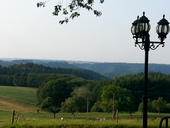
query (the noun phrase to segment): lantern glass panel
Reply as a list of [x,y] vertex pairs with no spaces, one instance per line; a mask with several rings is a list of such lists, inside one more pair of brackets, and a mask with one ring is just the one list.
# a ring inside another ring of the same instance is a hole
[[139,32],[143,32],[144,30],[144,23],[140,23],[139,22],[138,27]]
[[149,32],[150,28],[150,24],[148,23],[139,23],[138,26],[138,30],[141,32]]
[[131,33],[134,35],[138,34],[139,30],[138,32],[138,28],[137,25],[133,25],[131,28]]
[[149,32],[150,30],[150,24],[148,23],[144,23],[146,24],[146,28],[145,31]]
[[159,34],[159,25],[157,25],[156,30],[157,34]]
[[132,26],[131,28],[131,32],[134,36],[135,32],[135,26]]
[[168,34],[169,32],[169,26],[167,25],[158,25],[156,29],[157,33],[159,34],[163,33],[164,34]]
[[168,30],[166,25],[162,25],[162,33],[166,33],[165,34],[169,31]]

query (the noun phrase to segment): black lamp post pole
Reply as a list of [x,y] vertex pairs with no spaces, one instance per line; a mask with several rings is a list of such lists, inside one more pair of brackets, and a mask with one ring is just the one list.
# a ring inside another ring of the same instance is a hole
[[147,120],[147,116],[148,118],[147,113],[148,106],[147,108],[147,106],[148,102],[147,104],[148,100],[147,92],[148,84],[148,65],[149,51],[149,47],[150,45],[149,34],[146,39],[145,46],[144,45],[145,53],[145,59],[144,74],[144,79],[145,83],[144,81],[145,86],[144,84],[144,89],[143,104],[143,128],[147,128],[147,123],[148,125]]

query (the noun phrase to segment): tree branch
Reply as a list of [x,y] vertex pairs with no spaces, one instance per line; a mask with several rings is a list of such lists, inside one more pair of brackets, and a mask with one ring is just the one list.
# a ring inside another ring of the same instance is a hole
[[[89,11],[91,11],[95,14],[93,15],[100,16],[103,14],[100,11],[93,9],[94,0],[71,0],[71,2],[64,7],[63,4],[62,4],[58,2],[58,4],[54,6],[54,11],[51,13],[55,16],[58,16],[61,11],[63,16],[64,15],[67,16],[64,20],[60,20],[59,23],[61,24],[70,22],[69,21],[69,19],[74,19],[75,17],[79,17],[80,15],[79,11],[81,7],[82,8],[85,9]],[[37,3],[37,7],[45,7],[45,6],[48,1],[44,2],[41,2]],[[102,3],[105,1],[103,0],[99,0],[100,2],[98,3]],[[64,0],[66,1],[68,0]]]

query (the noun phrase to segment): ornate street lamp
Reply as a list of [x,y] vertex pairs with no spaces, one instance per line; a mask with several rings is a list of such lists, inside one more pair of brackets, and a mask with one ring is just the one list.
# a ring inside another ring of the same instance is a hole
[[158,23],[157,28],[156,26],[156,31],[158,35],[158,39],[159,37],[160,39],[163,44],[163,40],[167,37],[166,36],[169,32],[169,22],[165,19],[165,15],[163,15],[163,19],[161,19]]
[[150,37],[149,33],[151,26],[150,28],[149,19],[145,16],[145,12],[143,12],[143,16],[139,18],[139,15],[137,18],[137,20],[136,20],[132,23],[131,32],[135,41],[135,46],[140,46],[138,47],[142,50],[145,50],[145,60],[144,75],[145,83],[144,88],[143,105],[143,128],[147,128],[147,109],[148,99],[147,95],[148,79],[148,54],[150,49],[153,50],[155,50],[159,45],[163,45],[161,46],[164,47],[164,42],[163,42],[169,32],[169,22],[165,19],[165,15],[163,15],[163,19],[161,19],[158,23],[157,28],[156,26],[156,31],[160,40],[160,42],[156,42],[150,41]]

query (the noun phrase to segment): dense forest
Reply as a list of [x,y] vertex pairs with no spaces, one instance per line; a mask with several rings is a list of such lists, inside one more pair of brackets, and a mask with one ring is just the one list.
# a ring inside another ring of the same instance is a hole
[[53,68],[44,66],[39,64],[31,63],[27,63],[25,64],[17,64],[6,67],[0,66],[0,84],[7,85],[14,85],[13,80],[14,78],[14,80],[18,77],[22,78],[21,77],[21,76],[24,77],[24,75],[28,75],[29,73],[29,77],[34,77],[34,75],[30,75],[30,73],[41,74],[67,74],[72,75],[86,79],[91,80],[100,80],[105,79],[107,78],[99,74],[89,70],[84,69],[80,69],[62,68]]
[[[12,86],[31,87],[38,88],[37,95],[37,105],[42,109],[54,113],[54,114],[61,111],[64,112],[70,112],[74,114],[74,112],[87,112],[91,111],[98,112],[110,112],[118,110],[127,112],[131,113],[138,110],[142,110],[141,106],[144,87],[144,74],[142,73],[132,74],[114,78],[115,79],[108,79],[94,72],[88,70],[80,69],[73,69],[53,68],[44,66],[39,64],[31,63],[24,64],[16,64],[6,67],[0,66],[0,85]],[[149,75],[148,91],[148,95],[151,106],[149,110],[152,111],[166,112],[170,112],[170,105],[169,107],[170,99],[170,75],[159,72],[150,72]],[[164,103],[164,107],[160,109],[160,103]]]
[[[15,60],[7,61],[1,60],[0,63],[3,67],[7,67],[16,64],[22,64],[31,63],[40,64],[47,67],[58,68],[81,69],[86,69],[91,71],[96,72],[108,78],[113,78],[122,76],[126,75],[139,73],[144,71],[144,64],[138,63],[107,63],[91,62],[73,61],[66,61],[48,60],[24,60],[20,59],[22,60]],[[164,74],[170,74],[170,65],[166,64],[149,64],[149,71],[152,72],[160,72]]]

